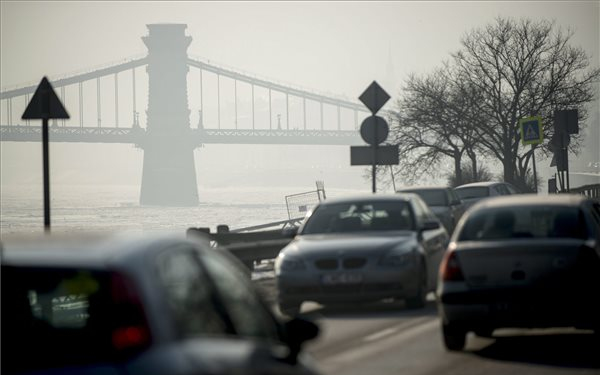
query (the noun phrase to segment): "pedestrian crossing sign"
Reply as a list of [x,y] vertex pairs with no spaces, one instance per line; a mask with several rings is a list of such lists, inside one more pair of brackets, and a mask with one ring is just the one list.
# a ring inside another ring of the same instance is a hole
[[535,144],[539,144],[543,142],[542,120],[540,116],[535,116],[533,117],[524,118],[519,121],[520,132],[523,145]]

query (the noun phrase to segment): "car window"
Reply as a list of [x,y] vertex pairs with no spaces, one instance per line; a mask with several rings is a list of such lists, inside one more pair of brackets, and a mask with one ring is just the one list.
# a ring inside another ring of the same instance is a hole
[[460,198],[456,192],[452,189],[449,189],[448,191],[450,195],[450,201],[456,204],[460,204]]
[[157,258],[158,275],[165,292],[166,301],[173,316],[178,333],[182,337],[192,337],[202,335],[232,334],[232,329],[223,313],[218,310],[218,304],[210,283],[194,252],[179,249],[170,249],[160,254]]
[[517,207],[511,207],[484,209],[472,213],[468,218],[459,235],[459,241],[490,240],[521,238],[569,238],[584,239],[588,237],[587,228],[583,214],[578,208],[557,206],[544,207],[540,206],[521,206]]
[[[127,293],[120,293],[116,287],[123,284],[123,277],[116,278],[108,272],[79,268],[19,267],[2,266],[1,280],[2,284],[1,302],[2,306],[2,369],[10,372],[76,365],[113,360],[124,341],[115,342],[124,326],[136,331],[138,341],[130,344],[148,345],[151,339],[142,310],[125,304],[124,297],[135,295],[135,288],[132,283],[127,283]],[[23,360],[23,353],[27,353],[29,360]]]
[[459,188],[455,189],[456,194],[462,199],[481,198],[488,197],[489,195],[489,191],[487,187],[467,187],[463,188]]
[[499,195],[510,195],[510,193],[506,185],[500,184],[501,185],[496,185],[491,188]]
[[251,286],[251,282],[241,271],[229,264],[227,260],[216,254],[202,254],[201,258],[206,269],[213,281],[220,299],[227,311],[237,334],[242,336],[262,338],[274,341],[279,341],[279,333],[274,319],[260,299],[259,295]]
[[420,196],[420,197],[427,205],[432,206],[448,206],[448,199],[447,194],[445,190],[437,189],[425,189],[421,190],[407,190],[407,192],[411,192],[415,193]]
[[346,232],[369,231],[412,230],[414,227],[412,216],[408,203],[403,201],[376,201],[372,202],[367,201],[363,202],[357,202],[322,205],[318,207],[308,219],[301,234],[341,233]]

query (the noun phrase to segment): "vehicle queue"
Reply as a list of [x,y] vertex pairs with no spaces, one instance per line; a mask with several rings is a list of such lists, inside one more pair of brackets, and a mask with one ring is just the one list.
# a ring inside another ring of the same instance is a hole
[[[379,194],[327,200],[313,207],[300,227],[285,233],[293,240],[280,252],[274,264],[277,287],[277,307],[269,306],[252,285],[246,267],[225,251],[216,251],[190,236],[159,236],[95,238],[49,238],[2,243],[2,374],[50,373],[61,374],[113,373],[140,374],[258,373],[311,374],[320,373],[301,347],[319,334],[319,326],[302,316],[304,301],[352,307],[374,301],[404,301],[404,308],[417,309],[424,306],[429,292],[435,292],[443,343],[449,351],[464,349],[468,332],[490,338],[498,328],[572,327],[600,332],[600,202],[578,195],[535,196],[490,193],[486,199],[483,188],[491,192],[496,184],[479,184],[457,189],[426,187],[406,188],[396,194]],[[465,212],[461,198],[468,191],[482,198]],[[22,361],[24,351],[36,361]]]

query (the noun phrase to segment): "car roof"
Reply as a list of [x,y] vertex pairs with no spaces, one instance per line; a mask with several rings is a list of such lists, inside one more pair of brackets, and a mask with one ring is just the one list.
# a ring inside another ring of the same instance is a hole
[[418,185],[416,186],[404,187],[397,190],[399,192],[410,192],[415,191],[434,190],[449,190],[450,188],[451,187],[444,186],[424,185]]
[[108,269],[114,266],[123,265],[132,260],[146,258],[152,253],[187,240],[184,235],[167,234],[136,234],[128,233],[106,234],[89,234],[62,234],[23,236],[17,236],[9,238],[3,238],[1,244],[2,265],[52,267],[81,267],[93,269]]
[[475,206],[480,209],[485,208],[499,208],[509,206],[532,206],[536,205],[543,206],[571,206],[575,207],[590,199],[583,195],[573,194],[554,194],[548,195],[526,194],[519,194],[517,195],[507,195],[488,198],[481,201]]
[[347,197],[339,198],[329,198],[326,200],[319,203],[320,206],[327,205],[344,203],[348,203],[370,201],[374,202],[381,201],[395,201],[404,202],[412,200],[419,197],[413,193],[379,193],[377,194],[372,194],[356,195]]
[[455,189],[459,189],[473,187],[487,187],[504,184],[508,184],[506,182],[490,181],[486,181],[484,182],[478,182],[470,183],[462,185],[455,187]]

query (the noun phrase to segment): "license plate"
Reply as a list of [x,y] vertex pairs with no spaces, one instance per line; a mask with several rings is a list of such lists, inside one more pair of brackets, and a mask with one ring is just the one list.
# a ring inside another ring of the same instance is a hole
[[361,283],[363,279],[362,274],[356,273],[337,273],[335,274],[326,274],[322,276],[322,283],[325,285],[340,285],[357,284]]

